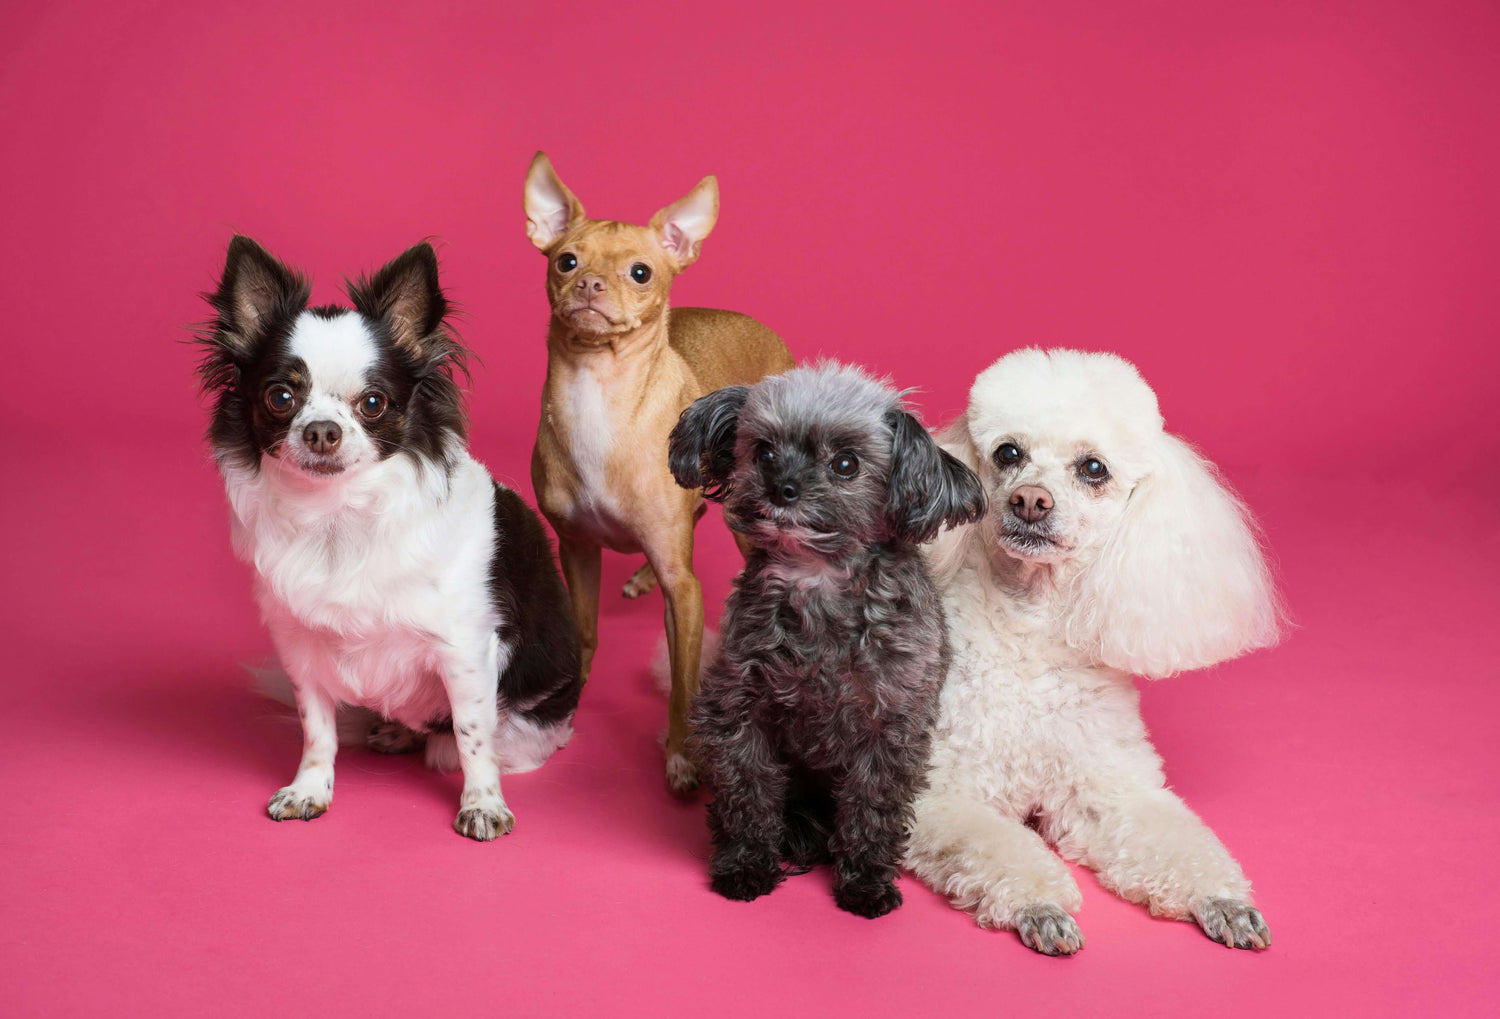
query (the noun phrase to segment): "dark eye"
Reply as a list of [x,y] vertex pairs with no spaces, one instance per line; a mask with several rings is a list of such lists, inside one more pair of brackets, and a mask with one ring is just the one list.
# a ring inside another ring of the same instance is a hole
[[629,271],[630,277],[639,284],[644,284],[650,280],[652,276],[652,271],[650,267],[643,263],[638,262],[632,265]]
[[1080,462],[1078,468],[1080,476],[1089,483],[1099,483],[1108,479],[1110,475],[1107,465],[1101,460],[1096,457],[1089,457]]
[[578,259],[572,252],[566,252],[558,257],[556,264],[558,271],[564,273],[572,272],[578,265]]
[[774,449],[768,445],[762,445],[757,452],[757,459],[763,463],[769,463],[777,460],[777,455]]
[[296,402],[295,396],[287,386],[277,385],[267,389],[264,395],[265,405],[273,416],[282,417],[289,413],[294,407]]
[[384,415],[388,407],[388,401],[384,394],[372,391],[365,394],[358,400],[357,407],[358,411],[363,418],[368,421],[376,421]]
[[859,460],[851,453],[846,453],[837,454],[829,463],[829,469],[837,476],[844,479],[853,478],[859,471]]
[[1021,460],[1023,456],[1022,450],[1014,444],[1008,442],[1000,445],[995,452],[994,458],[999,465],[1004,466],[1013,465]]

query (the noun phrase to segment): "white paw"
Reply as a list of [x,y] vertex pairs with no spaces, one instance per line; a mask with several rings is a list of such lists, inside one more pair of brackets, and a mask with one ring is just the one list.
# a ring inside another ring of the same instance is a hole
[[513,830],[516,818],[499,796],[488,796],[474,799],[472,803],[461,808],[454,822],[454,829],[463,836],[480,841],[490,841]]
[[319,786],[311,788],[294,783],[277,791],[268,803],[267,812],[270,817],[278,821],[294,819],[309,820],[316,818],[327,810],[331,802],[331,789]]
[[1072,955],[1085,946],[1085,940],[1073,917],[1059,906],[1049,903],[1044,903],[1024,907],[1015,914],[1015,925],[1018,936],[1027,947],[1049,956]]
[[671,753],[667,756],[666,769],[667,781],[673,792],[679,795],[685,795],[692,792],[697,788],[699,781],[698,769],[687,756],[681,753]]
[[1261,950],[1269,947],[1273,938],[1259,910],[1239,900],[1230,898],[1206,899],[1193,909],[1194,918],[1206,935],[1215,941],[1232,948]]

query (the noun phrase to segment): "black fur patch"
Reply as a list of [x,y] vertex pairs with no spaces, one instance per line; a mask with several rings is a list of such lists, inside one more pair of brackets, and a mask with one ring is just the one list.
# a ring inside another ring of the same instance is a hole
[[490,565],[489,585],[492,599],[503,620],[499,638],[513,649],[512,659],[500,679],[499,692],[503,703],[527,706],[519,714],[543,727],[567,720],[576,710],[583,686],[578,633],[568,595],[554,558],[551,543],[539,518],[514,491],[496,484],[494,488],[495,552]]

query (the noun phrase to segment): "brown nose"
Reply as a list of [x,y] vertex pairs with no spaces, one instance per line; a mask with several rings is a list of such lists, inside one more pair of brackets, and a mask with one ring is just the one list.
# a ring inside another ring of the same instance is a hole
[[583,294],[597,294],[605,292],[605,283],[602,277],[595,275],[586,275],[579,278],[575,287]]
[[321,420],[309,423],[305,428],[303,434],[304,441],[309,450],[318,454],[332,453],[340,444],[342,433],[340,426],[333,421]]
[[1010,511],[1018,518],[1029,523],[1039,522],[1048,515],[1054,504],[1051,494],[1045,489],[1037,486],[1022,486],[1014,491],[1009,499]]

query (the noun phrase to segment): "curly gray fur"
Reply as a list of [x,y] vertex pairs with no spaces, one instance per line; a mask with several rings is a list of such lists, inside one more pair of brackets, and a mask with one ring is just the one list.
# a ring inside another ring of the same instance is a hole
[[983,493],[972,471],[937,448],[891,388],[852,368],[825,364],[710,394],[688,408],[672,435],[671,465],[678,482],[725,501],[725,519],[754,546],[727,602],[719,654],[707,670],[693,710],[693,746],[716,790],[708,818],[716,849],[710,870],[713,889],[730,898],[751,899],[770,891],[784,878],[783,863],[805,868],[831,859],[835,869],[834,897],[841,907],[866,917],[881,916],[902,902],[894,881],[911,819],[911,804],[922,787],[939,691],[949,655],[941,602],[917,545],[944,525],[973,520],[983,512]]

